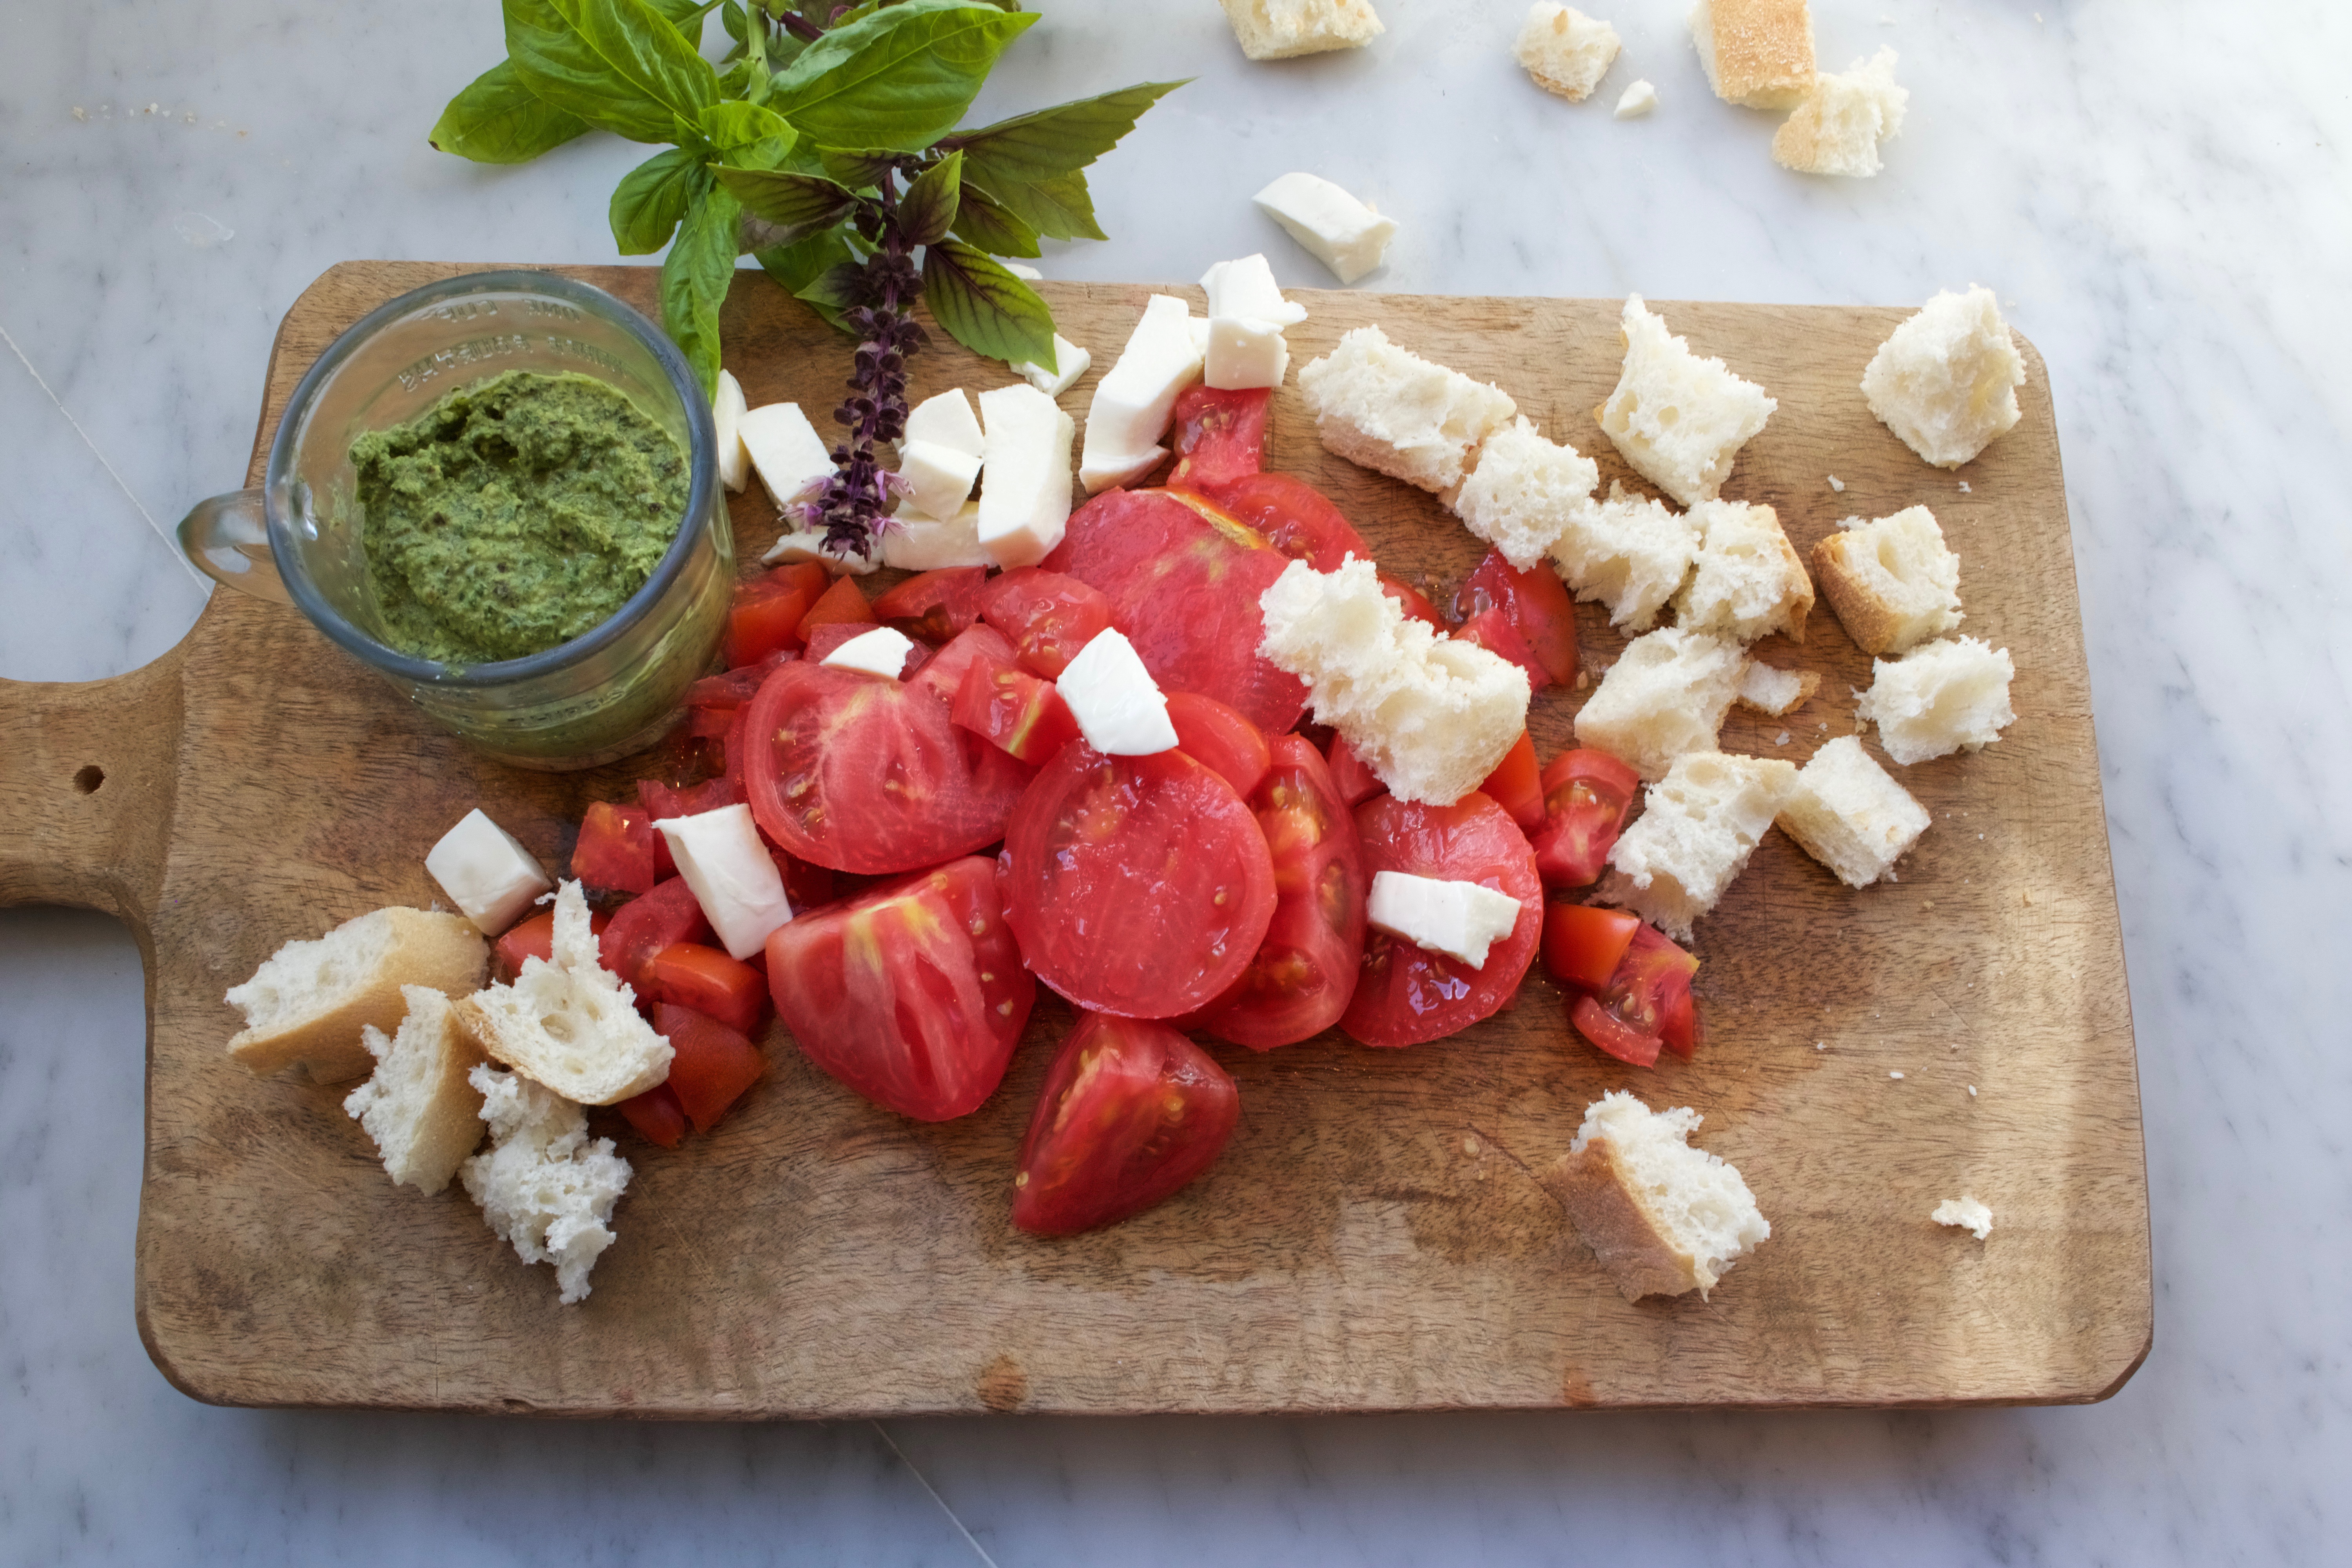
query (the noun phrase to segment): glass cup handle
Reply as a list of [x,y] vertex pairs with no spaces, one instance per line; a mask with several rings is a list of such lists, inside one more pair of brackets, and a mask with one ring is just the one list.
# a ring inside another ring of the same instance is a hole
[[191,510],[178,526],[177,539],[187,558],[203,572],[221,584],[265,600],[290,605],[290,597],[278,573],[268,541],[262,489],[252,489],[206,499]]

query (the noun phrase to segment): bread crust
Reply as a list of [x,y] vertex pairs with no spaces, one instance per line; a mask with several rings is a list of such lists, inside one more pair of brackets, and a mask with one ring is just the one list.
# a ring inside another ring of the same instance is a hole
[[372,977],[339,1005],[267,1030],[248,1028],[233,1037],[226,1047],[229,1057],[257,1075],[268,1076],[300,1062],[315,1082],[332,1084],[364,1078],[373,1071],[374,1059],[362,1042],[361,1029],[371,1025],[388,1035],[395,1033],[408,1008],[400,988],[404,984],[423,985],[456,997],[478,988],[488,973],[489,945],[471,921],[461,915],[395,907],[385,911],[391,918],[394,937]]
[[446,1035],[429,1099],[414,1125],[407,1163],[421,1173],[415,1184],[427,1194],[441,1191],[480,1142],[484,1128],[480,1114],[484,1096],[467,1081],[472,1068],[488,1059],[484,1043],[468,1026],[466,1014],[453,1005],[447,1016]]
[[1610,1139],[1597,1134],[1587,1138],[1583,1150],[1563,1155],[1543,1180],[1563,1206],[1578,1234],[1629,1302],[1651,1294],[1679,1295],[1700,1286],[1692,1258],[1675,1249],[1632,1185]]
[[1724,100],[1753,109],[1785,110],[1796,108],[1809,93],[1817,72],[1808,0],[1711,0],[1706,8],[1712,48],[1701,50],[1712,88]]
[[1894,607],[1870,586],[1849,558],[1858,541],[1854,531],[1833,531],[1815,544],[1811,562],[1822,593],[1851,639],[1862,652],[1875,655],[1890,651],[1898,637],[1901,617]]

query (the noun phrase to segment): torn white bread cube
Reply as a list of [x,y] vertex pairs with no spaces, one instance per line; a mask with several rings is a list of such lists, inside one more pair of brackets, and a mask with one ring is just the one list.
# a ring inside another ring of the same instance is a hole
[[[663,835],[680,876],[687,881],[721,944],[731,957],[742,962],[763,951],[769,935],[793,918],[777,867],[761,838],[748,805],[737,804],[686,816],[658,819],[653,824]],[[880,637],[898,639],[901,664],[908,639],[888,628],[880,628],[852,642]]]
[[1801,770],[1778,818],[1780,827],[1805,851],[1851,888],[1864,888],[1883,879],[1930,826],[1929,813],[1867,754],[1857,737],[1846,734],[1828,742]]
[[1366,326],[1345,333],[1330,353],[1304,366],[1297,379],[1326,448],[1358,464],[1442,495],[1461,485],[1478,444],[1509,425],[1517,413],[1513,400],[1499,389],[1417,356],[1391,342],[1379,326]]
[[1475,452],[1475,465],[1451,500],[1451,509],[1473,534],[1500,551],[1514,569],[1528,570],[1544,558],[1580,512],[1590,510],[1599,471],[1596,464],[1569,445],[1548,440],[1523,416],[1487,436]]
[[1722,721],[1741,684],[1747,658],[1736,641],[1664,626],[1631,641],[1573,720],[1579,744],[1610,752],[1653,782],[1664,776],[1676,759],[1687,753],[1715,752]]
[[1620,53],[1621,40],[1613,26],[1551,0],[1538,0],[1528,11],[1513,47],[1513,56],[1539,88],[1575,103],[1589,97]]
[[1246,57],[1255,60],[1284,59],[1300,56],[1361,47],[1385,30],[1369,0],[1220,0],[1234,37]]
[[478,807],[468,812],[436,843],[425,858],[425,868],[456,905],[486,935],[494,938],[503,934],[535,901],[556,887],[539,859]]
[[1188,303],[1174,296],[1151,296],[1118,360],[1097,384],[1089,405],[1081,462],[1082,478],[1089,495],[1142,475],[1167,455],[1160,443],[1170,424],[1176,397],[1201,374],[1206,343],[1194,333]]
[[827,531],[822,529],[805,528],[789,530],[779,537],[760,558],[762,564],[771,565],[809,563],[819,563],[838,574],[869,575],[882,565],[878,551],[861,555],[854,551],[829,546]]
[[1973,285],[1964,295],[1942,291],[1895,330],[1866,367],[1861,385],[1870,410],[1928,463],[1953,469],[1974,458],[1990,442],[2014,426],[2021,416],[2015,392],[2025,381],[2025,363],[1989,289]]
[[1166,698],[1127,637],[1113,628],[1097,633],[1068,664],[1055,684],[1089,746],[1106,755],[1152,755],[1176,748],[1179,740],[1167,713]]
[[482,1096],[467,1081],[468,1074],[486,1058],[480,1043],[457,1024],[449,997],[431,986],[404,985],[400,990],[407,1011],[391,1037],[371,1024],[362,1028],[362,1043],[376,1062],[373,1075],[344,1100],[345,1113],[359,1121],[375,1145],[394,1184],[410,1184],[427,1194],[440,1193],[480,1141]]
[[1710,632],[1745,643],[1777,631],[1801,644],[1815,593],[1801,559],[1787,539],[1770,506],[1717,500],[1698,503],[1687,515],[1701,535],[1692,574],[1675,599],[1677,625],[1685,629]]
[[900,679],[908,655],[914,647],[912,639],[892,627],[881,626],[850,638],[837,646],[820,662],[823,668],[851,669],[895,679]]
[[880,532],[878,552],[882,564],[894,569],[920,572],[957,567],[994,565],[994,558],[980,543],[978,536],[980,503],[970,500],[950,518],[934,520],[901,509]]
[[919,513],[933,519],[952,518],[969,499],[982,469],[982,457],[932,442],[910,439],[901,443],[897,478],[905,488],[906,497]]
[[1883,748],[1897,764],[1907,766],[1962,750],[1975,751],[1999,739],[1999,731],[2015,720],[2008,694],[2015,670],[2009,653],[1968,636],[1926,643],[1895,661],[1874,660],[1874,682],[1855,709],[1856,721],[1877,724]]
[[1690,29],[1706,76],[1716,95],[1728,102],[1753,109],[1785,110],[1796,107],[1812,85],[1817,70],[1808,0],[1697,0],[1689,16]]
[[1964,1194],[1960,1198],[1941,1200],[1929,1216],[1936,1225],[1969,1230],[1979,1242],[1988,1239],[1993,1226],[1993,1217],[1990,1207],[1973,1195]]
[[1517,898],[1475,882],[1436,879],[1384,869],[1374,875],[1366,906],[1366,920],[1371,927],[1405,940],[1424,950],[1451,956],[1472,968],[1483,968],[1492,943],[1508,937],[1525,912]]
[[1383,216],[1335,184],[1310,174],[1292,173],[1276,178],[1255,195],[1255,205],[1282,226],[1298,244],[1324,263],[1344,286],[1379,267],[1398,227],[1394,219]]
[[1075,432],[1074,421],[1049,397],[1028,384],[983,391],[979,399],[986,437],[985,474],[977,521],[977,541],[998,564],[1008,568],[1036,564],[1062,542],[1071,508],[1071,451]]
[[1781,669],[1751,658],[1745,669],[1736,696],[1738,703],[1774,717],[1783,716],[1811,697],[1820,685],[1821,677],[1815,672]]
[[402,987],[419,984],[446,994],[468,993],[482,983],[491,950],[467,916],[394,906],[355,916],[319,938],[289,940],[259,965],[250,978],[226,991],[223,1001],[243,1013],[247,1026],[227,1041],[226,1055],[258,1076],[299,1065],[314,1083],[335,1083],[369,1075],[375,1065],[363,1042],[366,1028],[396,1029],[407,1008]]
[[1654,1112],[1629,1091],[1612,1091],[1590,1106],[1568,1152],[1542,1180],[1558,1197],[1580,1237],[1628,1301],[1648,1295],[1677,1295],[1696,1288],[1705,1296],[1736,1261],[1769,1238],[1771,1230],[1738,1168],[1686,1142],[1703,1119],[1687,1106]]
[[979,459],[985,454],[984,433],[968,395],[962,388],[954,388],[918,403],[908,413],[901,439],[902,445],[921,442],[940,446]]
[[1909,95],[1895,80],[1895,50],[1882,47],[1871,60],[1856,60],[1846,73],[1821,75],[1801,104],[1774,135],[1769,150],[1775,161],[1792,171],[1822,175],[1868,177],[1881,170],[1880,145],[1900,133]]
[[748,410],[738,418],[740,439],[772,502],[782,512],[814,481],[829,479],[835,469],[830,449],[796,404],[784,402]]
[[608,1138],[588,1139],[585,1114],[578,1105],[517,1073],[500,1072],[485,1064],[473,1068],[469,1082],[482,1097],[480,1118],[489,1128],[492,1148],[466,1161],[460,1169],[463,1184],[494,1234],[511,1244],[526,1265],[550,1261],[556,1266],[561,1304],[574,1304],[590,1295],[589,1276],[597,1259],[616,1238],[608,1221],[633,1173]]
[[1554,567],[1578,599],[1602,603],[1617,628],[1638,633],[1651,628],[1657,614],[1684,584],[1697,548],[1700,534],[1693,521],[1653,498],[1626,490],[1613,479],[1607,500],[1574,510],[1549,551]]
[[1054,366],[1049,368],[1034,362],[1023,362],[1012,367],[1029,384],[1049,397],[1058,397],[1086,374],[1092,364],[1091,352],[1055,333],[1053,339],[1055,359]]
[[1964,617],[1958,591],[1959,559],[1949,549],[1930,510],[1915,505],[1874,521],[1850,516],[1814,547],[1811,560],[1827,600],[1858,648],[1871,654],[1899,653],[1956,628]]
[[1645,116],[1654,110],[1659,102],[1655,87],[1646,79],[1638,79],[1629,85],[1621,95],[1613,111],[1613,118],[1621,121]]
[[741,492],[749,483],[750,459],[740,436],[740,419],[749,408],[739,381],[724,368],[719,374],[712,401],[712,408],[718,471],[722,483],[730,492]]
[[1693,923],[1715,907],[1786,804],[1799,771],[1789,762],[1704,751],[1678,757],[1663,779],[1644,791],[1644,811],[1612,847],[1598,901],[1631,909],[1679,942],[1690,942]]
[[1625,353],[1620,380],[1608,399],[1596,411],[1596,418],[1627,462],[1685,508],[1716,498],[1742,446],[1763,429],[1778,404],[1759,387],[1731,372],[1720,358],[1698,356],[1634,295],[1626,300],[1621,321]]
[[511,984],[494,984],[457,1002],[457,1023],[480,1041],[488,1055],[570,1100],[583,1104],[617,1104],[666,1080],[674,1052],[669,1043],[638,1014],[633,989],[603,966],[579,882],[561,882],[554,907],[551,961],[528,955]]

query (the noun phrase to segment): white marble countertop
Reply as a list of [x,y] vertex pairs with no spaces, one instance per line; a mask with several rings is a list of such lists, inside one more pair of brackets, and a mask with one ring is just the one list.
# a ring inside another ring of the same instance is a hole
[[[1328,282],[1245,199],[1272,174],[1306,166],[1371,197],[1403,223],[1381,289],[1916,304],[1939,287],[1991,283],[2049,362],[2063,449],[2145,1099],[2158,1316],[2153,1354],[2117,1396],[2094,1408],[1894,1414],[1106,1421],[1012,1418],[754,1427],[589,1425],[204,1408],[153,1371],[133,1327],[131,1259],[142,1141],[140,962],[121,928],[84,912],[0,910],[0,1555],[11,1560],[624,1561],[690,1551],[720,1561],[1448,1563],[1607,1559],[1721,1563],[2323,1562],[2343,1549],[2352,1457],[2352,1266],[2327,1229],[2347,1209],[2352,966],[2334,958],[2352,899],[2352,832],[2331,805],[2352,773],[2351,521],[2336,470],[2352,430],[2352,103],[2342,88],[2352,19],[2322,5],[2189,6],[2176,0],[1816,0],[1823,63],[1897,47],[1911,120],[1874,181],[1806,181],[1769,163],[1771,121],[1709,98],[1672,0],[1614,10],[1628,47],[1594,102],[1574,108],[1535,92],[1507,56],[1521,0],[1376,0],[1390,31],[1363,53],[1264,67],[1242,60],[1211,0],[1039,0],[1045,17],[1003,66],[982,110],[1033,106],[1141,79],[1192,76],[1102,168],[1104,243],[1056,248],[1053,277],[1190,279],[1212,258],[1265,248],[1286,283]],[[203,595],[160,535],[197,498],[240,483],[273,326],[318,272],[345,258],[608,261],[605,196],[636,150],[598,138],[519,170],[483,170],[430,152],[424,135],[446,98],[499,52],[493,0],[322,10],[274,0],[12,6],[0,107],[0,675],[81,680],[135,668],[179,639]],[[1654,118],[1617,123],[1606,106],[1638,74],[1660,90]]]

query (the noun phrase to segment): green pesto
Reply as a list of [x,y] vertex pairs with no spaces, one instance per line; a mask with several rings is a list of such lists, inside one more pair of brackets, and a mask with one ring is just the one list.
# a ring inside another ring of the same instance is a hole
[[526,657],[583,635],[610,617],[647,579],[673,541],[691,488],[688,458],[676,440],[620,393],[583,374],[514,371],[449,395],[408,424],[362,437],[351,448],[363,514],[362,544],[390,644],[409,654],[452,663],[479,663]]

